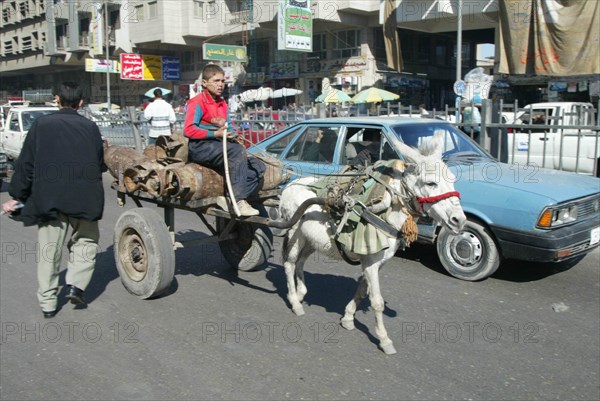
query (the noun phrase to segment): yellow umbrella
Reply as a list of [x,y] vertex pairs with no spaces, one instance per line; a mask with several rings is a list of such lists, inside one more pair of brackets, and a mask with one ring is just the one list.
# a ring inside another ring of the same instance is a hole
[[399,95],[376,87],[372,87],[361,91],[349,100],[354,103],[368,103],[388,101],[399,99]]
[[316,98],[314,102],[333,103],[340,103],[347,102],[351,100],[349,96],[344,92],[340,90],[335,89],[328,92],[323,93]]

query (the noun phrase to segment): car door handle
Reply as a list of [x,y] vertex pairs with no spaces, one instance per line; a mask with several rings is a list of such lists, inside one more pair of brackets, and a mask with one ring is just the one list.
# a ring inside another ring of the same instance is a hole
[[547,141],[551,138],[543,137],[537,138],[541,141]]

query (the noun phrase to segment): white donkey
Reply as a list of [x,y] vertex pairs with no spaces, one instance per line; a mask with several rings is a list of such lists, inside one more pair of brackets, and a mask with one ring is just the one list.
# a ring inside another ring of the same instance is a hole
[[[466,219],[459,201],[459,195],[454,188],[454,177],[441,158],[442,136],[436,135],[417,150],[401,143],[400,150],[407,164],[398,161],[393,163],[383,199],[370,209],[376,213],[387,210],[384,221],[400,233],[409,214],[425,213],[457,235],[465,224]],[[302,217],[287,233],[283,245],[283,256],[288,288],[288,299],[295,315],[303,315],[304,311],[301,303],[307,291],[304,281],[303,265],[309,256],[316,251],[335,259],[342,259],[334,238],[337,228],[336,224],[327,208],[319,205],[311,205]],[[409,241],[399,235],[395,237],[387,237],[386,248],[371,254],[359,255],[352,255],[354,259],[359,259],[363,272],[353,299],[348,303],[341,321],[342,326],[349,330],[354,329],[354,317],[358,305],[368,293],[371,306],[375,312],[376,324],[375,333],[380,342],[379,346],[387,354],[394,354],[396,351],[388,335],[383,322],[384,300],[381,294],[378,273],[382,265],[395,254],[399,247],[408,245]],[[285,189],[281,195],[280,210],[283,219],[288,220],[305,200],[316,197],[315,193],[308,187],[318,180],[310,176],[299,180]]]

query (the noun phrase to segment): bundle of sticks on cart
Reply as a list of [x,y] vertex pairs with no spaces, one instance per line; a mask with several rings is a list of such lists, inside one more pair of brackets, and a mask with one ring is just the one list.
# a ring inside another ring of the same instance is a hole
[[[143,152],[128,147],[112,146],[105,142],[104,161],[113,177],[118,179],[119,191],[127,193],[142,193],[155,198],[171,198],[183,201],[192,201],[225,195],[225,184],[223,175],[214,170],[196,163],[188,161],[188,139],[180,132],[167,136],[157,137],[156,144],[147,146]],[[262,191],[275,189],[280,184],[288,179],[289,175],[284,173],[283,164],[275,158],[261,155],[254,155],[265,162],[266,170],[260,189]]]

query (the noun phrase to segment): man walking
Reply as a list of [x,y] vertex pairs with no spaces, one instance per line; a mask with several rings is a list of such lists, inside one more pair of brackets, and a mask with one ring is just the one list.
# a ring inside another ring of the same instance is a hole
[[78,83],[66,82],[60,86],[58,94],[59,111],[36,119],[33,123],[24,142],[8,192],[13,199],[2,203],[2,210],[7,213],[14,213],[20,202],[25,203],[19,219],[27,226],[38,224],[38,301],[45,318],[52,318],[57,312],[57,298],[59,287],[59,272],[62,254],[68,228],[72,227],[72,234],[67,246],[69,254],[66,276],[67,291],[66,298],[74,304],[84,307],[86,303],[83,294],[91,279],[94,270],[99,237],[98,221],[102,216],[104,204],[102,173],[105,169],[103,161],[103,148],[100,130],[95,123],[78,114],[76,110],[82,106],[82,91]]
[[158,88],[153,91],[154,99],[144,110],[144,118],[151,121],[151,128],[149,134],[149,140],[148,145],[155,144],[156,140],[159,136],[171,136],[171,125],[176,122],[176,117],[172,106],[162,98],[162,90]]

